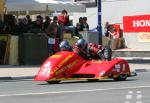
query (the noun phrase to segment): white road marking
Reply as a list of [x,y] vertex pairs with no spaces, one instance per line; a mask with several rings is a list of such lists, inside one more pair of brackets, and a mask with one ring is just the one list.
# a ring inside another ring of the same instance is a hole
[[135,103],[142,103],[142,101],[138,101]]
[[129,94],[133,94],[133,91],[128,91]]
[[133,96],[131,95],[126,95],[126,99],[129,100],[130,99],[131,100]]
[[113,88],[99,89],[83,90],[77,90],[67,91],[63,91],[49,92],[45,92],[33,93],[29,93],[15,94],[3,94],[5,95],[1,94],[0,97],[5,97],[16,96],[20,96],[33,95],[37,95],[50,94],[57,94],[70,93],[84,92],[89,92],[102,91],[116,90],[120,90],[131,89],[146,88],[150,88],[149,84],[148,86],[140,86],[134,87],[136,86],[132,87],[127,87],[117,88]]
[[142,92],[141,91],[137,91],[137,94],[141,94]]
[[[138,100],[142,100],[142,96],[143,97],[141,93],[143,92],[140,91],[136,91],[136,103],[141,103],[143,102]],[[126,100],[125,103],[130,103],[129,99],[130,100],[134,98],[133,97],[134,92],[132,91],[128,91],[128,95],[127,93],[126,98],[127,102]]]
[[125,103],[131,103],[129,101],[125,101]]
[[142,99],[142,95],[137,95],[137,99]]

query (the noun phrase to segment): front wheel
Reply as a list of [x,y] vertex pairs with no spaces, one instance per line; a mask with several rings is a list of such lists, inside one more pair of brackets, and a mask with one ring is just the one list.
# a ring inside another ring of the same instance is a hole
[[127,78],[127,74],[121,74],[117,77],[113,78],[115,81],[125,81]]

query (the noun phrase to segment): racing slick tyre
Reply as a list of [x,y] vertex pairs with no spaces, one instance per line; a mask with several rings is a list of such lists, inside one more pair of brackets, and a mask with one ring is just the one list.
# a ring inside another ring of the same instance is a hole
[[55,81],[47,81],[48,84],[57,84],[61,81],[59,80]]
[[121,74],[117,77],[113,78],[115,81],[125,81],[127,78],[127,74]]
[[103,53],[103,55],[105,60],[111,61],[112,57],[112,52],[111,48],[108,47],[104,48]]

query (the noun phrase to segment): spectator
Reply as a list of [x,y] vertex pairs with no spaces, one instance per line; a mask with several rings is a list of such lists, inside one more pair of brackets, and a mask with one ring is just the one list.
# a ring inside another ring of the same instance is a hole
[[35,29],[36,32],[40,31],[39,32],[43,30],[43,20],[42,16],[39,15],[36,17],[36,21],[33,21],[32,24],[31,28],[33,32]]
[[29,32],[30,30],[30,26],[28,22],[28,19],[27,18],[23,18],[22,23],[22,32],[25,33]]
[[45,19],[44,26],[44,30],[46,30],[48,26],[51,22],[51,20],[49,16],[46,16]]
[[51,55],[55,53],[57,51],[53,49],[56,43],[56,39],[58,31],[58,19],[59,18],[55,17],[54,16],[53,21],[51,24],[50,23],[47,29],[48,43],[49,54]]
[[69,16],[67,11],[65,10],[64,9],[58,17],[58,23],[64,26],[69,26],[70,25],[69,22]]
[[65,10],[64,9],[58,17],[58,22],[60,26],[62,26],[64,31],[72,34],[70,35],[73,36],[75,35],[75,27],[72,25],[71,24],[69,18],[68,12]]
[[111,38],[111,34],[112,34],[114,30],[112,25],[110,25],[108,21],[105,23],[104,31],[104,35],[107,37]]
[[116,42],[117,44],[116,39],[117,41],[116,37],[118,34],[116,33],[118,33],[116,28],[114,28],[114,26],[110,24],[109,24],[108,20],[105,24],[104,31],[105,36],[108,37],[109,43],[108,41],[108,46],[113,49],[116,49],[117,47],[117,45]]
[[5,24],[4,22],[4,27],[3,31],[4,29],[4,34],[12,34],[13,31],[16,24],[16,21],[15,16],[11,15],[5,15],[4,20]]
[[83,24],[81,24],[81,30],[84,31],[89,31],[89,26],[87,22],[87,17],[83,17]]
[[81,17],[80,16],[79,21],[76,25],[75,32],[76,37],[77,36],[79,36],[79,31],[83,31],[83,28],[82,30],[81,25],[83,25],[83,18]]
[[32,18],[31,20],[30,15],[27,15],[27,17],[26,15],[27,21],[29,25],[32,23]]

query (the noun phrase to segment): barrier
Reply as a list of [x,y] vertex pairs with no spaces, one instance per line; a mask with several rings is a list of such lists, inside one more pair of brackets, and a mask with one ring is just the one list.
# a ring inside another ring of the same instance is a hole
[[124,38],[116,38],[111,40],[107,37],[103,36],[102,42],[103,46],[107,47],[108,46],[112,48],[112,50],[124,48],[125,46],[125,42]]
[[17,36],[11,36],[10,40],[10,44],[9,55],[9,64],[14,65],[18,65],[19,64],[18,57],[18,43],[19,37]]
[[83,31],[78,33],[83,37],[81,38],[83,38],[89,43],[94,43],[99,44],[99,33],[97,32]]
[[35,64],[39,64],[43,63],[44,60],[49,56],[48,53],[47,41],[48,41],[45,33],[25,33],[19,36],[19,64],[23,64],[28,65],[28,64],[30,65]]

